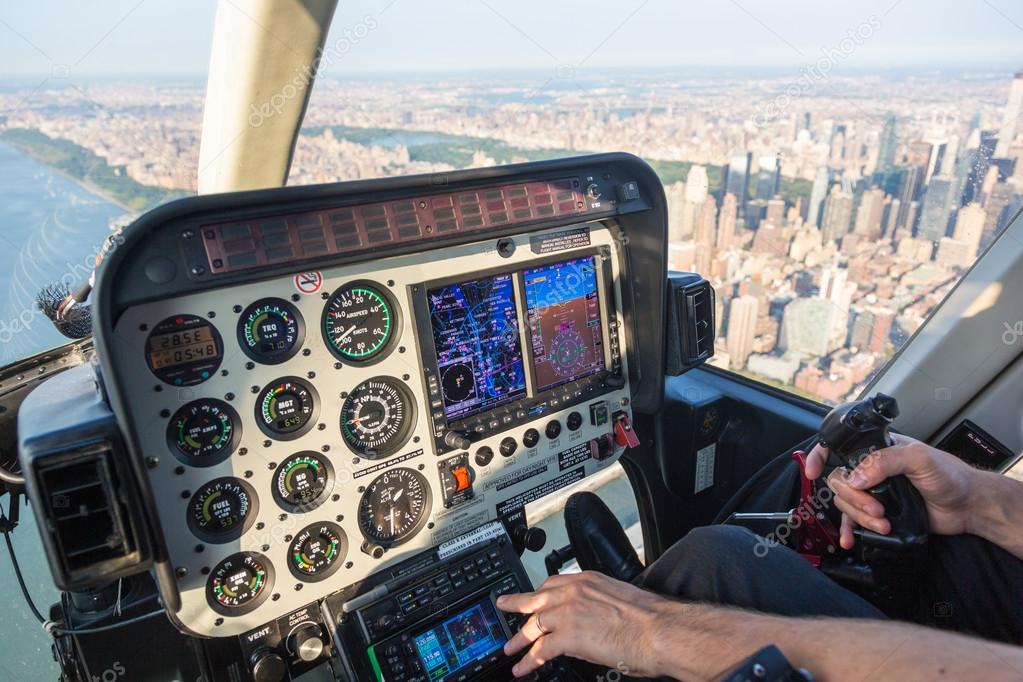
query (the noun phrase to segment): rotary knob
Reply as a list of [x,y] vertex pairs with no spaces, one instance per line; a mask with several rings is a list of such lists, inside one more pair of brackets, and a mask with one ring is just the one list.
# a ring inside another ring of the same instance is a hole
[[312,662],[320,658],[324,651],[325,644],[322,638],[320,627],[313,623],[307,623],[298,627],[289,638],[288,646],[291,653],[304,662]]
[[500,454],[504,457],[510,457],[517,450],[517,443],[515,439],[511,437],[506,437],[501,442],[499,448]]
[[285,679],[287,672],[287,667],[283,658],[278,654],[272,650],[264,649],[254,655],[254,659],[252,668],[252,672],[255,682],[281,682]]

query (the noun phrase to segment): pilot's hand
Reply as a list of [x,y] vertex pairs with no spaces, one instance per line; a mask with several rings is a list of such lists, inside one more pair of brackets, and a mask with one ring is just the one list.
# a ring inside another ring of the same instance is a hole
[[547,579],[536,592],[501,596],[496,605],[506,611],[532,615],[503,649],[507,655],[513,656],[528,648],[526,653],[513,669],[513,673],[520,678],[558,656],[565,655],[607,666],[610,671],[642,677],[656,675],[652,661],[659,621],[662,626],[661,607],[669,603],[667,599],[596,572],[586,571],[579,574],[556,575]]
[[[882,504],[866,491],[889,477],[904,473],[925,501],[931,533],[950,535],[970,532],[971,498],[977,471],[955,456],[903,435],[891,433],[895,445],[870,453],[851,473],[840,467],[830,473],[827,482],[834,494],[836,507],[843,512],[840,534],[840,545],[849,550],[854,546],[853,527],[860,526],[885,535],[892,529]],[[815,479],[822,475],[828,455],[828,449],[818,443],[807,457],[806,476]]]

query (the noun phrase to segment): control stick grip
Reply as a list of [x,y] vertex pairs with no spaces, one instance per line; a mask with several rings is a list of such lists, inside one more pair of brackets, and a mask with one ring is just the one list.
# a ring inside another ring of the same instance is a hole
[[[852,470],[865,458],[877,450],[891,446],[893,442],[889,430],[898,414],[898,406],[894,398],[878,393],[874,397],[837,406],[823,420],[820,432],[820,442],[828,447],[833,463]],[[864,529],[858,533],[869,543],[897,550],[910,548],[927,542],[928,526],[926,508],[920,494],[905,475],[897,475],[882,482],[869,491],[885,507],[885,514],[891,524],[891,533],[886,536]]]

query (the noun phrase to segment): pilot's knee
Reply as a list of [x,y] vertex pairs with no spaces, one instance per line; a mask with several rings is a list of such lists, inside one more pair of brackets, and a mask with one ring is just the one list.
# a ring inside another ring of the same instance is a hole
[[677,543],[688,553],[697,554],[708,554],[720,556],[740,551],[745,552],[752,551],[762,539],[748,529],[738,526],[720,524],[698,527],[693,529]]

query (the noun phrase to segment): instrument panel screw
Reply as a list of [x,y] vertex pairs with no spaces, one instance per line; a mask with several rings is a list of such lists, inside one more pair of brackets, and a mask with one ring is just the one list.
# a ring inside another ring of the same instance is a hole
[[406,373],[402,375],[402,379],[405,381],[409,381],[410,377],[410,375]]
[[222,369],[221,372],[221,376],[223,376],[225,377],[229,375],[229,371],[226,369]]
[[246,478],[250,478],[253,476],[253,472],[250,470],[246,470],[244,473],[244,477]]
[[340,500],[340,495],[338,494],[334,494],[331,499],[332,499],[333,502],[336,502]]
[[258,522],[255,527],[257,530],[261,530],[265,528],[265,524],[262,522]]
[[159,458],[154,456],[150,456],[146,458],[146,463],[148,468],[153,469],[157,467],[159,463]]
[[202,544],[197,544],[193,550],[197,553],[201,553],[205,550],[205,546]]
[[272,443],[270,440],[264,440],[263,442],[263,446],[264,448],[268,448],[271,447]]
[[352,462],[353,465],[358,465],[360,461],[361,460],[357,457],[353,457]]
[[321,431],[326,429],[326,424],[322,423],[321,423],[317,425],[317,429]]
[[170,412],[168,409],[164,409],[160,411],[160,416],[166,418],[170,416]]
[[311,355],[311,350],[307,348],[302,350],[302,355],[306,357],[309,357],[307,356]]
[[626,397],[622,397],[619,402],[622,407],[624,407],[628,405],[630,400]]
[[338,362],[335,362],[333,366],[335,370],[340,370],[342,367],[342,363]]
[[139,325],[139,330],[144,332],[148,330],[148,324],[144,323],[143,323]]
[[154,391],[157,392],[162,392],[163,388],[161,385],[155,385],[154,387]]
[[200,570],[201,575],[207,575],[209,574],[211,569],[207,566],[203,566]]
[[404,353],[406,352],[406,348],[403,346],[399,346],[398,351],[400,353]]
[[299,294],[295,293],[294,292],[291,296],[291,300],[294,302],[298,302],[301,298]]
[[176,568],[175,573],[178,579],[182,579],[186,577],[188,573],[188,569],[184,566]]
[[357,490],[358,494],[359,492],[360,494],[365,492],[365,487],[363,486],[359,486]]
[[242,311],[242,306],[237,304],[235,304],[232,309],[234,313],[241,313]]
[[352,568],[353,564],[354,566],[353,562],[349,561],[345,563],[345,568],[348,569]]
[[321,447],[321,451],[325,453],[330,451],[330,446],[325,444]]
[[303,587],[304,586],[300,583],[296,583],[294,587],[295,591],[301,591]]
[[[245,367],[247,370],[251,370],[255,367],[254,363],[250,361],[245,363]],[[253,387],[256,388],[257,393],[259,388],[255,387]]]
[[229,392],[225,394],[225,400],[230,401],[234,399],[235,395],[233,392]]
[[321,299],[326,300],[329,298],[330,294],[327,292],[322,292],[321,295]]
[[239,449],[238,454],[239,456],[243,456],[247,454],[248,450],[244,447],[243,447]]
[[278,593],[274,593],[273,595],[272,593],[271,599],[274,601],[276,601],[280,599],[280,594]]
[[273,462],[269,462],[267,466],[268,469],[270,470],[274,470],[276,467],[276,463]]
[[349,392],[343,391],[339,394],[339,397],[343,399],[347,398]]
[[258,393],[259,391],[259,387],[254,385],[250,387],[250,392],[254,394]]
[[268,544],[263,544],[262,547],[262,551],[265,552],[269,551],[270,549],[270,545]]
[[337,515],[335,520],[339,523],[343,521],[344,517],[345,516],[338,514],[340,515]]
[[223,624],[224,620],[223,618],[217,618],[214,622],[214,626],[219,626]]
[[285,513],[281,513],[278,517],[279,521],[283,521],[287,520],[287,516],[289,516]]
[[213,311],[209,311],[207,314],[210,319],[212,319],[216,317],[216,313]]
[[420,440],[421,440],[419,436],[414,436],[413,438],[413,442],[416,443],[420,442]]
[[312,379],[314,379],[316,375],[314,371],[309,371],[307,374],[307,378]]
[[427,528],[429,529],[433,529],[435,527],[435,523],[431,521],[427,524]]
[[188,490],[182,490],[181,495],[182,499],[188,499],[191,495],[190,491]]
[[185,467],[183,466],[179,466],[174,469],[174,473],[177,475],[183,475],[185,472]]
[[425,469],[425,465],[423,464],[419,464],[418,467],[419,470],[421,471]]
[[286,542],[290,542],[293,538],[293,536],[289,534],[284,536],[284,541]]

